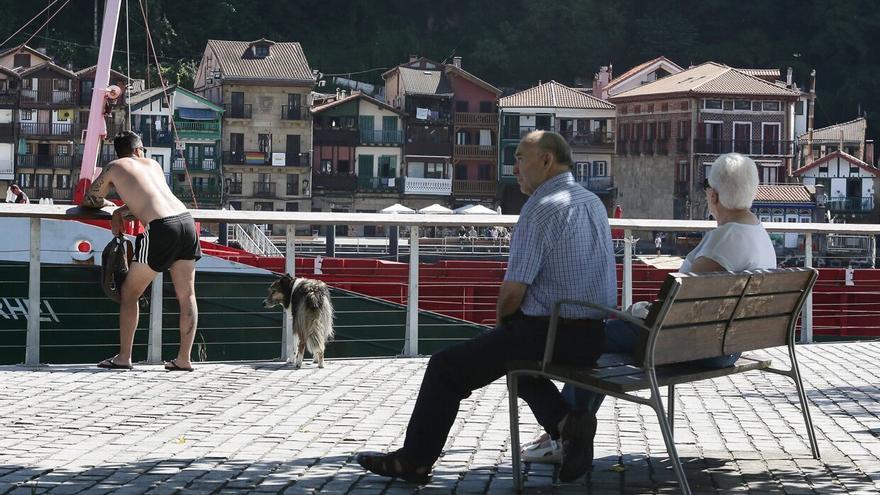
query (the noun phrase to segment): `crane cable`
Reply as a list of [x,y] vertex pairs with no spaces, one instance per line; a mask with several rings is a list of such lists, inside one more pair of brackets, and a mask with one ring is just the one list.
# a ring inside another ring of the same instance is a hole
[[[53,0],[50,4],[46,6],[43,10],[38,13],[7,38],[1,43],[0,42],[0,47],[4,46],[8,42],[17,35],[30,24],[39,17],[56,3],[61,0]],[[27,40],[30,41],[30,38]],[[30,37],[33,38],[33,36]]]

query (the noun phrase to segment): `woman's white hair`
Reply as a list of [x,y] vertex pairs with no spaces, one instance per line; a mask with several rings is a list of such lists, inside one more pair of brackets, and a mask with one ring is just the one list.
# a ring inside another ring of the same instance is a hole
[[717,192],[721,206],[730,209],[749,209],[755,197],[759,181],[756,163],[750,158],[738,153],[728,153],[718,157],[712,164],[708,178],[709,186]]

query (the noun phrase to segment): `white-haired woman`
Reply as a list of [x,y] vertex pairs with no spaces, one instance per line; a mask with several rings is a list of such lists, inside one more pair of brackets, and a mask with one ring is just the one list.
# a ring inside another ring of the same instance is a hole
[[[718,157],[713,163],[704,186],[709,211],[717,222],[717,228],[707,232],[697,247],[688,254],[679,271],[696,273],[725,271],[738,272],[755,269],[776,268],[777,264],[773,244],[759,220],[750,210],[759,183],[757,169],[753,160],[739,153],[729,153]],[[640,329],[621,320],[610,320],[605,324],[603,353],[628,354],[634,352]],[[561,454],[561,448],[545,435],[523,448],[523,460],[535,462],[552,461]],[[585,389],[564,385],[563,396],[577,409],[588,409],[596,414],[605,396]],[[699,359],[692,362],[708,368],[730,367],[739,357],[739,353],[718,358]],[[639,318],[647,317],[649,304],[644,302],[636,304],[628,310]]]

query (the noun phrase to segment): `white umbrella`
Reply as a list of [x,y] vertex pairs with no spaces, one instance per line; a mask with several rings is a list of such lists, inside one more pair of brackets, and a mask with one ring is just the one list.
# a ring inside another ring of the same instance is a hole
[[454,211],[439,204],[436,203],[418,210],[418,213],[423,214],[452,214]]
[[415,210],[402,205],[398,203],[396,203],[381,210],[380,209],[380,213],[393,214],[408,214],[415,213]]
[[456,209],[456,213],[468,215],[498,215],[498,212],[482,205],[475,205],[460,212]]
[[454,211],[455,214],[463,214],[467,210],[474,207],[476,205],[472,204],[467,204],[467,205],[456,208]]

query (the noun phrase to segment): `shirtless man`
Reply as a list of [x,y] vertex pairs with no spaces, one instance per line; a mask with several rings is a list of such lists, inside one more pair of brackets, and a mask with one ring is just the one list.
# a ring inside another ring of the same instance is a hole
[[114,205],[105,197],[112,186],[125,204],[112,213],[111,225],[114,235],[121,235],[126,221],[137,219],[146,226],[145,231],[137,236],[133,261],[121,290],[120,315],[120,352],[115,356],[101,361],[97,367],[112,369],[131,369],[133,341],[139,318],[138,299],[157,274],[169,270],[180,308],[180,347],[177,357],[165,363],[165,368],[170,371],[192,371],[191,352],[196,332],[198,315],[194,286],[196,261],[201,257],[198,236],[193,219],[183,203],[173,195],[167,184],[162,168],[156,161],[146,158],[146,151],[139,136],[129,130],[117,135],[113,141],[118,158],[106,165],[79,205],[88,209]]

